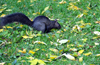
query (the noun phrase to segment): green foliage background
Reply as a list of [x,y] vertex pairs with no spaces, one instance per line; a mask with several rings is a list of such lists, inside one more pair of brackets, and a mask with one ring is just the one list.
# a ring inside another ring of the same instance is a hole
[[[50,59],[50,57],[47,57],[46,54],[50,55],[50,54],[59,56],[60,55],[63,53],[69,53],[74,56],[74,53],[78,53],[79,50],[84,50],[84,54],[85,53],[91,52],[92,54],[88,56],[86,56],[83,54],[77,56],[75,61],[72,61],[63,57],[61,59],[53,60],[48,62],[44,62],[48,65],[82,65],[84,64],[89,65],[93,64],[95,65],[99,65],[100,63],[100,56],[97,57],[96,54],[100,54],[100,45],[98,45],[96,47],[95,43],[99,43],[100,44],[100,35],[96,35],[92,32],[97,31],[99,31],[100,33],[100,24],[96,23],[96,21],[100,21],[100,0],[79,0],[81,1],[75,0],[63,0],[67,2],[63,4],[60,4],[58,3],[62,1],[60,0],[19,0],[21,2],[18,2],[18,0],[2,0],[0,2],[0,9],[4,9],[0,14],[0,15],[4,14],[6,15],[18,12],[24,13],[26,15],[32,20],[37,16],[40,15],[44,15],[51,19],[58,19],[58,21],[61,25],[63,27],[59,30],[55,30],[55,29],[51,32],[47,34],[41,34],[41,32],[34,30],[30,27],[26,25],[24,25],[21,27],[22,24],[18,23],[14,23],[6,25],[2,32],[0,32],[0,63],[5,62],[5,65],[15,64],[18,65],[24,65],[22,64],[30,65],[29,59],[26,58],[29,57],[33,57],[38,59],[45,60]],[[74,29],[73,33],[72,31],[73,27],[76,25],[82,25],[82,23],[76,23],[81,21],[83,20],[84,24],[84,28],[80,28],[81,31],[78,31],[78,29]],[[71,41],[63,45],[60,45],[56,46],[55,43],[60,44],[56,41],[58,40],[62,40],[63,39],[67,39]],[[55,53],[49,50],[49,48],[54,48],[58,50],[58,51],[63,50],[62,52]],[[79,8],[80,9],[76,10],[73,8],[70,9],[72,10],[67,9],[71,6],[70,3],[71,3]],[[28,53],[30,49],[31,50],[33,50],[38,48],[40,50],[33,54]],[[36,41],[41,41],[46,43],[47,45],[36,44],[32,44]],[[26,49],[26,54],[18,52],[18,50],[24,50],[22,49]],[[22,37],[24,36],[32,36],[33,34],[33,38],[28,38],[26,39]],[[78,51],[74,51],[76,52],[69,50],[72,48],[77,48]],[[83,61],[81,62],[78,61],[79,57],[83,57]],[[49,6],[49,9],[47,10],[42,14],[43,10]],[[84,13],[85,13],[83,16],[78,18],[77,16]],[[84,47],[78,47],[78,45],[82,45]],[[6,27],[10,26],[13,28],[8,28]],[[83,39],[88,39],[85,41],[81,40]],[[90,23],[91,25],[86,24],[86,23]],[[51,44],[52,41],[55,44]],[[45,49],[45,51],[41,50],[44,49]],[[6,4],[5,5],[5,6],[2,5]],[[69,48],[68,46],[69,44]],[[84,12],[85,11],[87,12]]]

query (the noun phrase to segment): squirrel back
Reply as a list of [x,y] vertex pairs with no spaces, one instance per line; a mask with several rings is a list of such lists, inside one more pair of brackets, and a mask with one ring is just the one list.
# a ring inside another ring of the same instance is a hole
[[45,16],[38,16],[32,21],[25,15],[22,13],[14,13],[9,15],[8,15],[4,17],[1,17],[0,20],[0,29],[3,25],[4,26],[9,23],[18,22],[23,23],[21,24],[25,24],[29,26],[30,26],[39,31],[42,31],[42,33],[46,33],[50,32],[51,29],[55,28],[56,29],[60,29],[61,27],[59,23],[58,24],[57,20],[52,21],[50,20]]

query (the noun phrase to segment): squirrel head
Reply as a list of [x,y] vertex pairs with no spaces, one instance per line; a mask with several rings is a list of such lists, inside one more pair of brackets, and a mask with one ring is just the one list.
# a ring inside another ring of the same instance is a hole
[[60,29],[61,27],[61,26],[57,21],[57,19],[54,20],[54,25],[56,29]]

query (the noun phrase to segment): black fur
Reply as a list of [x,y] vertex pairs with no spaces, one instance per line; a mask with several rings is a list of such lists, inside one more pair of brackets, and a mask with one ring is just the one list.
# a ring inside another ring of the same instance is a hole
[[21,24],[25,24],[34,28],[39,31],[42,31],[42,33],[46,33],[50,32],[50,30],[54,28],[59,29],[61,28],[60,24],[56,21],[58,20],[53,21],[49,20],[46,16],[37,16],[33,21],[29,20],[29,18],[25,15],[22,13],[13,13],[15,14],[11,14],[4,17],[0,18],[0,29],[3,25],[4,26],[9,23],[18,22],[23,23]]

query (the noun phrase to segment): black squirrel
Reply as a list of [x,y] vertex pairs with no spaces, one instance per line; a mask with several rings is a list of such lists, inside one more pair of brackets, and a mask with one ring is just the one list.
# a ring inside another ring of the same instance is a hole
[[1,23],[0,21],[0,27],[4,26],[9,23],[18,22],[23,23],[21,24],[25,24],[34,28],[39,31],[42,31],[42,33],[46,33],[50,32],[51,29],[55,28],[56,29],[60,29],[61,27],[59,23],[58,24],[57,20],[52,21],[50,20],[45,16],[38,16],[32,21],[25,15],[22,13],[14,13],[9,15],[8,15],[4,17],[1,17],[0,19]]

